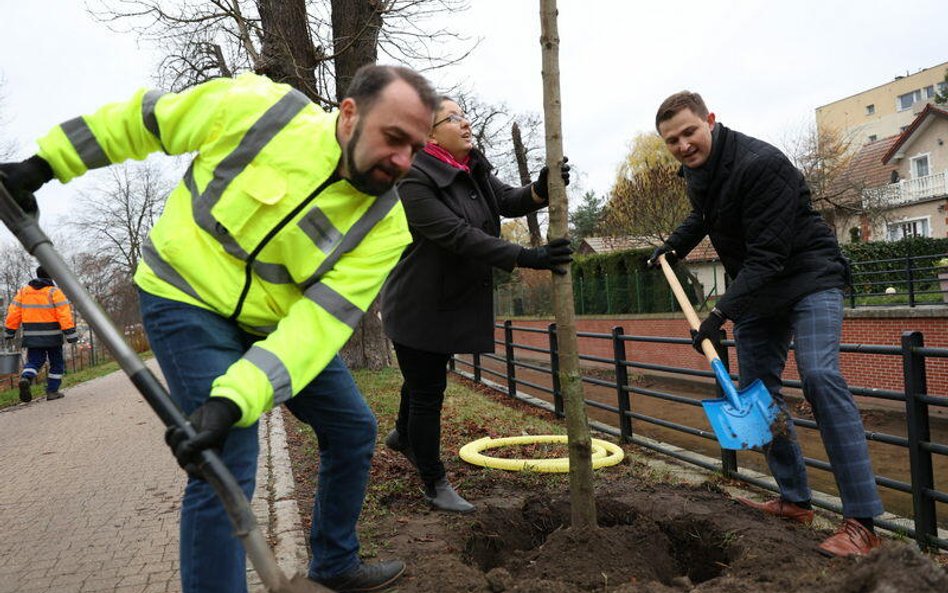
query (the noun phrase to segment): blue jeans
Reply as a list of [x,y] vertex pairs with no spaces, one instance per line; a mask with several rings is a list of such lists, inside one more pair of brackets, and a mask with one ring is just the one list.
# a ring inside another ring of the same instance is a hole
[[866,518],[882,514],[883,508],[875,482],[861,417],[839,367],[839,352],[843,315],[843,292],[837,288],[810,294],[799,301],[783,314],[766,316],[752,315],[735,324],[734,333],[739,361],[741,389],[747,387],[756,379],[761,379],[786,416],[787,429],[764,448],[768,464],[784,499],[793,502],[809,501],[811,497],[804,460],[786,404],[780,391],[781,380],[792,336],[795,344],[795,356],[805,398],[810,403],[839,490],[844,516]]
[[[363,504],[377,431],[377,422],[341,359],[337,355],[321,373],[285,405],[294,415],[314,429],[320,448],[318,485],[313,508],[310,540],[313,556],[308,575],[321,580],[350,570],[360,564],[356,524]],[[251,344],[261,338],[242,331],[235,323],[209,310],[139,292],[144,326],[173,398],[188,415],[207,400],[212,382],[244,354]],[[246,593],[246,561],[244,551],[214,490],[205,481],[189,478],[182,503],[180,543],[181,578],[184,593]],[[258,449],[257,424],[250,427],[231,430],[220,455],[249,499],[254,491]]]
[[65,370],[63,347],[61,345],[50,347],[33,347],[27,348],[27,361],[20,376],[33,381],[48,358],[49,368],[47,375],[46,393],[53,393],[59,390]]

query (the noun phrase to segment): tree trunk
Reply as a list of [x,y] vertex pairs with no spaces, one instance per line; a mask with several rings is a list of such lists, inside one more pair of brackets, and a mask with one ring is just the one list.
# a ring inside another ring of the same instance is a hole
[[[379,30],[383,23],[377,0],[331,0],[337,101],[341,100],[356,71],[362,66],[376,61]],[[382,328],[378,297],[368,309],[349,341],[340,353],[349,368],[366,368],[377,370],[391,365],[391,349]]]
[[[511,127],[511,132],[515,158],[518,168],[521,185],[525,186],[531,183],[531,179],[528,166],[526,151],[521,135],[519,126],[515,121]],[[527,215],[527,221],[529,232],[531,247],[539,247],[542,243],[542,237],[536,212],[532,212]]]
[[331,4],[337,100],[341,101],[343,95],[358,68],[367,64],[376,62],[379,31],[383,23],[378,0],[331,0]]
[[392,350],[383,330],[380,315],[379,299],[376,299],[363,317],[350,339],[339,353],[349,368],[365,368],[375,371],[392,365]]
[[[585,408],[579,364],[571,276],[568,266],[566,275],[553,275],[554,293],[554,307],[559,349],[560,380],[565,404],[569,457],[569,473],[572,527],[580,529],[597,527],[591,456],[591,438]],[[565,190],[559,171],[563,163],[560,91],[558,56],[559,45],[556,0],[540,0],[542,68],[546,146],[546,163],[550,170],[549,210],[550,214],[549,239],[566,238],[568,229],[568,207]]]
[[278,82],[286,83],[299,90],[316,102],[320,99],[317,89],[315,74],[319,51],[315,48],[309,31],[305,0],[257,0],[261,20],[262,40],[262,49],[257,71]]

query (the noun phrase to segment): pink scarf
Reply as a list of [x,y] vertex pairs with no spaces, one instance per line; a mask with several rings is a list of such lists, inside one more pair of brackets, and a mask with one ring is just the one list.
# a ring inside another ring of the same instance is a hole
[[461,161],[456,160],[451,153],[439,145],[433,143],[429,143],[424,147],[424,151],[439,160],[451,166],[464,171],[470,174],[470,168],[469,164],[470,160],[470,155],[467,156]]

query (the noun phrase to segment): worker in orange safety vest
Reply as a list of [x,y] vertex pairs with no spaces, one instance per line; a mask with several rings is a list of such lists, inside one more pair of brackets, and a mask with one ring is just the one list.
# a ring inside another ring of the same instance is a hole
[[49,362],[46,387],[46,397],[49,402],[61,398],[65,395],[59,390],[65,369],[63,350],[63,339],[74,344],[78,338],[70,304],[64,293],[56,286],[44,268],[38,266],[35,278],[17,292],[8,308],[5,324],[5,339],[13,339],[18,329],[22,328],[22,346],[27,348],[27,359],[19,383],[19,399],[25,403],[32,401],[31,385],[43,365]]

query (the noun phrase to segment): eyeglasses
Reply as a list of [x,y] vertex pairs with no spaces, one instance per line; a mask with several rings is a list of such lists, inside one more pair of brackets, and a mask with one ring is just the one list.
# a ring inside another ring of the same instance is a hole
[[446,117],[434,123],[432,127],[436,127],[441,124],[447,122],[455,123],[466,122],[468,121],[466,117],[462,115],[453,113]]

